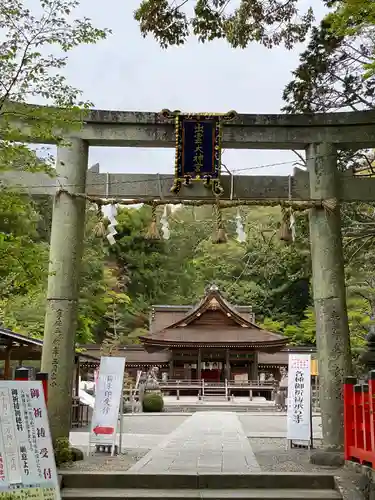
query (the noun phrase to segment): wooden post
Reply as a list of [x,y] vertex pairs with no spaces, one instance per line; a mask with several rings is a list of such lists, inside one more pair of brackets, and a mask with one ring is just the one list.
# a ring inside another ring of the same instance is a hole
[[[340,209],[339,204],[332,212],[321,208],[310,209],[310,233],[313,280],[312,278],[316,323],[316,339],[319,362],[320,388],[320,403],[322,418],[323,447],[327,451],[338,451],[343,449],[344,439],[343,427],[344,423],[342,390],[345,377],[351,373],[351,365],[350,344],[345,292],[344,267],[341,232]],[[336,162],[337,158],[336,148],[329,144],[312,144],[307,151],[307,163],[310,179],[310,195],[312,199],[319,199],[326,200],[339,198],[339,182]]]
[[230,351],[228,347],[226,350],[226,362],[225,360],[226,368],[226,378],[229,382],[230,381],[231,375],[230,358]]
[[[83,246],[85,215],[85,200],[61,192],[56,195],[54,202],[51,235],[47,300],[41,370],[49,374],[49,416],[52,439],[69,437],[72,399],[72,390],[75,349],[75,336],[77,323],[78,296],[80,268]],[[69,145],[57,149],[56,173],[60,176],[61,187],[72,193],[84,193],[85,189],[88,158],[88,145],[83,140],[71,137]]]
[[259,358],[257,350],[256,352],[255,350],[253,358],[252,373],[252,380],[257,381],[258,381],[258,360]]
[[169,378],[171,381],[174,377],[174,366],[173,351],[171,351],[171,358],[169,362]]
[[75,396],[79,398],[79,387],[80,369],[80,361],[79,356],[75,356],[75,369],[74,388]]
[[201,350],[202,349],[198,348],[198,352],[197,367],[197,378],[200,382],[201,378],[201,363],[202,355]]
[[4,371],[4,380],[11,380],[11,358],[12,346],[11,344],[7,346],[5,352]]

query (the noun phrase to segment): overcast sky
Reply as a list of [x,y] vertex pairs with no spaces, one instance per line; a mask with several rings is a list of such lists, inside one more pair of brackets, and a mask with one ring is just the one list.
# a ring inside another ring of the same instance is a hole
[[[143,40],[133,14],[140,0],[82,0],[78,15],[90,17],[97,26],[112,29],[113,33],[107,40],[94,46],[82,46],[69,55],[68,76],[69,83],[83,90],[85,99],[92,101],[97,108],[116,110],[137,110],[157,112],[164,108],[193,112],[201,111],[224,112],[233,109],[240,113],[278,113],[282,105],[281,95],[284,87],[291,79],[291,71],[296,67],[302,46],[290,51],[280,48],[268,50],[254,43],[247,50],[231,49],[223,40],[203,45],[193,39],[183,47],[161,50],[152,37]],[[173,173],[174,149],[91,148],[90,163],[100,162],[101,172],[126,173],[134,172],[153,173]],[[286,164],[241,172],[247,174],[285,175],[292,172],[294,153],[286,151],[227,151],[223,154],[223,161],[230,170],[256,167],[267,164],[286,162]],[[302,3],[309,6],[312,2],[317,17],[322,15],[321,0],[307,1]]]

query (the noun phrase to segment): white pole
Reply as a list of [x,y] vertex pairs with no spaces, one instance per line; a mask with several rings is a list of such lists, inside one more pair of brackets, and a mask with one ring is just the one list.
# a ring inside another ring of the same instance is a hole
[[124,409],[123,400],[123,394],[120,401],[120,411],[119,409],[120,417],[119,436],[119,453],[121,456],[122,450],[122,443],[123,425],[123,407]]

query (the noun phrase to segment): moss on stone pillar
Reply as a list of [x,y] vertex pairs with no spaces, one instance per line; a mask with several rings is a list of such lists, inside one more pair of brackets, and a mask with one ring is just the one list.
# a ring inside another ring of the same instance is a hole
[[[344,265],[341,230],[340,206],[331,211],[318,208],[310,209],[310,232],[314,303],[316,319],[316,337],[319,365],[320,391],[320,403],[322,418],[323,445],[326,450],[337,451],[342,449],[344,437],[343,430],[343,407],[342,390],[344,378],[351,373],[351,365],[350,342],[345,293]],[[310,145],[307,151],[307,162],[310,180],[310,196],[314,199],[325,199],[338,198],[340,186],[338,177],[336,148],[329,144]]]
[[[75,350],[75,338],[77,322],[79,279],[83,245],[85,214],[85,200],[76,198],[64,193],[59,193],[54,200],[50,247],[50,259],[43,349],[42,356],[41,371],[49,373],[49,389],[48,408],[52,439],[67,438],[69,434],[71,421],[71,405]],[[56,169],[61,187],[72,193],[85,193],[86,176],[88,160],[88,145],[82,140],[75,138],[69,140],[71,144],[57,149],[57,158]]]

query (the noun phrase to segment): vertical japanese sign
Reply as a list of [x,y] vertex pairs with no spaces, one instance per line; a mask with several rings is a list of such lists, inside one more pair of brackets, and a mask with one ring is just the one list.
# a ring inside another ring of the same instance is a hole
[[289,354],[288,379],[288,400],[287,423],[287,440],[292,441],[305,441],[310,442],[311,436],[311,355],[299,354]]
[[221,145],[222,129],[222,123],[234,120],[238,114],[234,111],[225,114],[215,113],[205,113],[183,114],[166,110],[162,110],[161,115],[165,118],[175,120],[176,147],[175,164],[175,180],[172,191],[177,194],[181,189],[182,185],[190,185],[192,181],[202,181],[206,187],[211,186],[214,194],[219,195],[223,192],[220,185],[221,163],[221,155],[222,149]]
[[221,152],[220,147],[220,123],[218,119],[206,117],[199,117],[190,119],[186,118],[178,120],[178,127],[177,131],[181,148],[178,149],[177,158],[180,173],[180,177],[184,178],[189,177],[192,179],[209,177],[214,179],[217,178],[220,171]]
[[105,445],[114,445],[116,439],[120,402],[123,391],[123,384],[125,365],[125,358],[121,357],[101,357],[98,379],[97,378],[95,401],[92,420],[90,436],[90,443]]
[[19,500],[27,499],[50,500],[60,500],[60,494],[56,469],[43,390],[42,381],[0,381],[0,498]]

